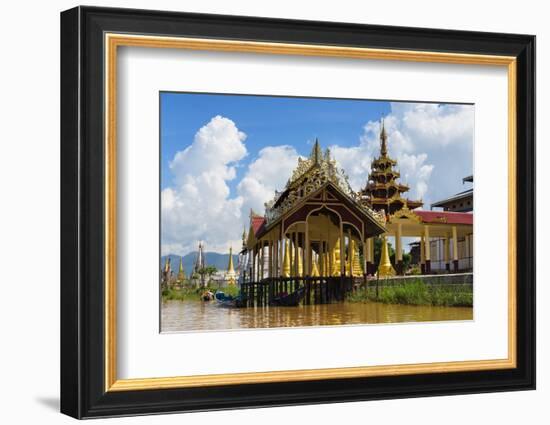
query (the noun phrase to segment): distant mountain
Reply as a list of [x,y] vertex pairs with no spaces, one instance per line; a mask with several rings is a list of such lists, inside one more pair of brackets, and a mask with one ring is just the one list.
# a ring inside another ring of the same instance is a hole
[[[224,271],[227,270],[229,259],[229,254],[222,254],[211,252],[206,252],[205,256],[207,266],[213,266],[220,270]],[[188,254],[183,257],[183,266],[187,277],[192,269],[198,253],[196,251]],[[172,270],[177,274],[178,270],[179,270],[180,256],[170,254],[167,256],[161,256],[161,267],[163,267],[167,257],[170,257]],[[233,255],[233,260],[234,266],[236,269],[238,262],[238,255]]]

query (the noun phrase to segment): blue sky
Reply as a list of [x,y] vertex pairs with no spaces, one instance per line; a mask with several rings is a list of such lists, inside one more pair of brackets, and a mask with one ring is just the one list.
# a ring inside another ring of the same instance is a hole
[[[366,121],[379,119],[390,112],[390,102],[383,101],[344,100],[240,95],[196,94],[165,92],[161,94],[162,177],[161,184],[163,189],[173,183],[168,165],[178,150],[182,150],[192,141],[197,130],[208,123],[215,116],[220,115],[229,118],[237,124],[239,129],[247,134],[246,146],[248,151],[247,160],[253,160],[262,147],[286,144],[294,146],[300,155],[309,155],[311,141],[318,137],[323,146],[339,145],[350,146],[357,143]],[[233,191],[246,170],[246,166],[237,167],[237,178],[231,181],[229,185]]]
[[427,210],[431,203],[471,187],[462,183],[462,178],[473,173],[474,105],[283,97],[203,94],[162,92],[160,96],[161,150],[161,253],[183,255],[196,249],[199,240],[205,243],[208,251],[227,252],[230,246],[238,250],[243,228],[248,226],[250,209],[263,214],[264,203],[272,198],[275,190],[282,190],[301,156],[309,155],[312,143],[317,137],[323,148],[329,147],[334,157],[347,174],[352,188],[357,191],[365,185],[370,169],[370,163],[379,153],[380,120],[383,116],[388,136],[389,155],[397,160],[402,182],[412,189],[405,195],[411,199],[422,199]]

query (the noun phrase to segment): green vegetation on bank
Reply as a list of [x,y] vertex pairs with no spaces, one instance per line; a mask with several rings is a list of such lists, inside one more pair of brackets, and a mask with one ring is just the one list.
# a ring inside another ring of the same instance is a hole
[[420,279],[415,279],[403,284],[391,285],[387,285],[380,284],[377,289],[377,283],[372,281],[365,287],[359,288],[358,290],[348,295],[348,302],[367,302],[371,301],[392,304],[425,305],[438,306],[451,306],[472,307],[473,303],[473,291],[471,286],[465,285],[427,285]]
[[[214,293],[220,288],[216,287],[202,287],[188,286],[186,285],[179,289],[164,289],[162,292],[162,297],[164,301],[171,300],[178,300],[182,301],[185,300],[200,301],[202,294],[206,291],[210,291]],[[234,296],[238,295],[239,289],[235,286],[228,286],[220,289],[226,294]]]

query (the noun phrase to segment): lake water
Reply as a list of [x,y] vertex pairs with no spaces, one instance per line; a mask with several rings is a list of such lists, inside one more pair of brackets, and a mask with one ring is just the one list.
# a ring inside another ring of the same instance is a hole
[[263,307],[233,308],[221,307],[214,302],[186,301],[166,301],[162,303],[161,316],[161,332],[173,332],[207,330],[216,330],[316,326],[412,322],[462,320],[473,320],[473,309],[468,307],[442,307],[398,305],[378,303],[341,303],[292,307]]

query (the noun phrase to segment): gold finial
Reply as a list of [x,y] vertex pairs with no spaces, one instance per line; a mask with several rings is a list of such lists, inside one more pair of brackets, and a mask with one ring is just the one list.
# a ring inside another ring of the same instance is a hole
[[322,153],[318,139],[316,137],[315,142],[310,155],[310,159],[312,159],[315,164],[319,164],[321,162],[322,158]]
[[384,119],[382,117],[381,122],[381,130],[380,134],[381,150],[381,155],[386,157],[387,153],[387,136],[384,123]]

